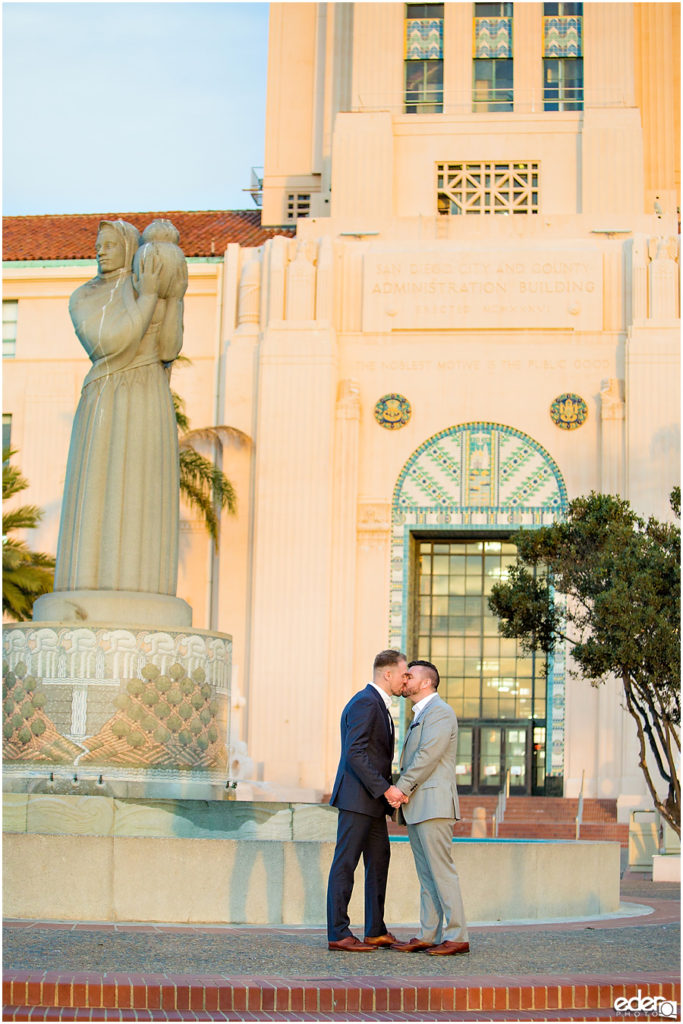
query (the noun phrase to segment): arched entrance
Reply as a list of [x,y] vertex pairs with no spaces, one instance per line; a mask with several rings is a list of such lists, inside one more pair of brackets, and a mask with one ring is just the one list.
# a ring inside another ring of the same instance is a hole
[[511,793],[560,793],[564,764],[564,655],[557,652],[546,668],[545,659],[525,654],[517,642],[501,638],[487,602],[488,592],[515,559],[514,530],[543,525],[562,517],[567,503],[566,487],[557,464],[541,445],[515,428],[488,422],[472,422],[450,427],[428,439],[410,456],[398,477],[393,496],[392,521],[390,643],[437,664],[443,680],[440,692],[455,708],[460,724],[458,783],[463,792],[496,793],[510,771]]

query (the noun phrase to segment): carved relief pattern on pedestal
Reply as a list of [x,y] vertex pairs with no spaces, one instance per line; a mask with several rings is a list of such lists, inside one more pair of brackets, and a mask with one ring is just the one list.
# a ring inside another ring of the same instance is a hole
[[226,745],[230,678],[231,638],[203,633],[77,627],[46,627],[23,625],[5,627],[3,639],[3,751],[5,763],[48,763],[148,769],[222,769],[227,763]]
[[[550,454],[534,439],[511,427],[489,422],[472,422],[449,428],[428,439],[410,456],[399,475],[394,491],[392,512],[389,646],[405,650],[408,635],[409,567],[411,533],[417,529],[458,533],[510,530],[515,528],[548,525],[562,517],[567,505],[567,491],[561,472]],[[548,749],[550,753],[549,773],[560,776],[563,772],[565,654],[557,651],[550,665],[548,684]]]

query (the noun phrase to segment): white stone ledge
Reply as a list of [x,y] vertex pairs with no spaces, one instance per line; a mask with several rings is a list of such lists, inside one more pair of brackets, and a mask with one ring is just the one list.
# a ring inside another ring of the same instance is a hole
[[[97,921],[124,921],[323,926],[325,919],[325,896],[334,843],[329,841],[231,840],[105,836],[14,834],[3,836],[4,913],[7,918]],[[558,918],[578,920],[619,911],[619,847],[617,843],[454,841],[453,856],[460,878],[468,921],[539,921]],[[409,925],[419,919],[419,887],[408,842],[393,842],[385,914],[389,926]],[[363,865],[358,868],[350,911],[351,921],[363,924]]]

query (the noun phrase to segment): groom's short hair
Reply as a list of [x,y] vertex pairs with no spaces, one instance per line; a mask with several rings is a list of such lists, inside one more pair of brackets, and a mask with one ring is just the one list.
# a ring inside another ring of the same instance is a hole
[[397,665],[401,660],[405,660],[406,655],[396,649],[387,649],[376,655],[373,665],[373,673],[390,666]]
[[416,666],[422,667],[426,670],[425,673],[430,680],[435,690],[439,687],[440,679],[439,672],[433,664],[425,660],[414,660],[409,663],[408,668],[412,668]]

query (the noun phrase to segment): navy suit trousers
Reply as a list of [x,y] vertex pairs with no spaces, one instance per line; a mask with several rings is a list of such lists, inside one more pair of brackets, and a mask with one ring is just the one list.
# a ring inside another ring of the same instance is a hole
[[351,934],[348,907],[353,887],[355,869],[362,853],[365,869],[365,936],[377,936],[386,934],[387,930],[384,920],[384,907],[390,852],[386,816],[376,816],[340,809],[338,819],[337,841],[328,883],[327,904],[328,941],[338,941]]

